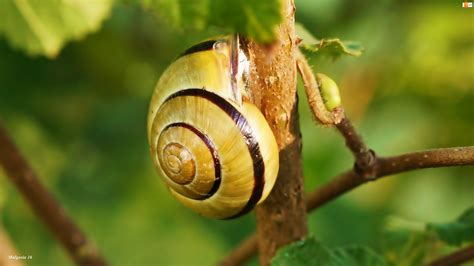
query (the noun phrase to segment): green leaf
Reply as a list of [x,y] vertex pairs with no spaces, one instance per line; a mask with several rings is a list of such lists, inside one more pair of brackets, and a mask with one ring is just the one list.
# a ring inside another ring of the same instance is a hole
[[28,0],[6,0],[0,1],[0,16],[2,19],[0,23],[0,36],[5,36],[8,41],[12,46],[23,50],[32,55],[44,55],[50,58],[55,57],[67,41],[82,38],[88,33],[98,30],[103,20],[109,15],[113,0],[96,0],[92,1],[70,0],[46,0],[42,1]]
[[441,224],[437,223],[431,223],[427,224],[427,229],[433,231],[438,235],[440,239],[447,243],[451,245],[459,245],[465,242],[474,241],[474,206],[467,209],[455,222]]
[[429,233],[424,231],[420,231],[405,229],[385,231],[380,239],[379,247],[384,256],[386,261],[391,265],[403,266],[422,265],[427,257],[437,256],[438,251],[437,247],[440,246],[435,235]]
[[275,256],[272,261],[272,266],[293,266],[314,265],[317,260],[319,265],[330,265],[331,259],[331,251],[316,240],[310,236],[310,238],[292,243],[278,250],[277,254]]
[[163,19],[173,27],[178,29],[189,28],[203,30],[207,24],[206,18],[207,18],[209,10],[207,0],[198,0],[194,1],[184,0],[142,0],[142,4],[144,8],[150,10]]
[[167,21],[173,27],[179,29],[193,29],[202,30],[210,26],[216,26],[225,28],[252,38],[257,41],[262,42],[269,42],[275,39],[277,26],[282,21],[281,12],[281,0],[242,0],[238,1],[216,0],[142,0],[144,7],[152,11],[160,17]]
[[272,261],[272,266],[306,266],[310,265],[327,266],[385,266],[386,264],[380,256],[368,248],[366,247],[356,246],[337,248],[332,250],[326,247],[310,236],[309,238],[288,245],[280,249]]
[[367,247],[361,246],[348,246],[350,247],[345,247],[334,249],[332,252],[332,257],[337,263],[331,265],[352,266],[383,266],[387,265],[383,258],[379,255]]
[[315,37],[314,37],[312,33],[311,33],[300,23],[295,23],[295,28],[296,34],[301,40],[301,44],[304,45],[308,45],[313,44],[319,42],[319,40]]
[[296,33],[302,40],[300,47],[310,52],[328,56],[333,59],[337,59],[342,55],[348,55],[357,57],[361,55],[363,51],[363,47],[359,43],[351,41],[342,41],[338,38],[326,39],[317,39],[305,28],[300,24],[296,24]]
[[332,58],[335,59],[339,58],[342,55],[349,55],[358,57],[362,54],[363,48],[358,43],[350,41],[346,41],[344,42],[337,38],[332,39],[322,39],[317,42],[313,44],[302,44],[301,47],[311,52],[327,55]]

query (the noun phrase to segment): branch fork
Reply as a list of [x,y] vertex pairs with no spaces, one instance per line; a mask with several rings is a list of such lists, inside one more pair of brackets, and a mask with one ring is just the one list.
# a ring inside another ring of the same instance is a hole
[[[312,211],[340,196],[365,183],[387,176],[419,169],[455,166],[474,166],[474,146],[436,149],[403,154],[391,157],[378,157],[374,151],[368,148],[349,120],[344,114],[342,107],[338,107],[328,110],[313,73],[302,53],[297,50],[297,68],[304,82],[305,90],[311,110],[318,121],[325,125],[334,125],[345,140],[346,145],[355,158],[353,169],[346,171],[306,196],[306,208],[308,212]],[[230,253],[225,259],[221,261],[220,265],[240,265],[258,252],[258,236],[254,234],[247,238]],[[433,262],[429,265],[444,265],[448,262],[462,263],[474,259],[474,247],[470,246]]]

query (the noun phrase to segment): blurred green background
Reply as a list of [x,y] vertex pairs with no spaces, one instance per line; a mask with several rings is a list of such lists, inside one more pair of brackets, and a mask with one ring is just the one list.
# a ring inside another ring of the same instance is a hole
[[[171,29],[160,19],[132,4],[116,4],[100,30],[79,41],[69,43],[54,60],[30,56],[9,46],[4,38],[0,39],[0,116],[17,143],[41,178],[113,265],[213,265],[256,227],[253,214],[231,221],[217,221],[198,216],[175,201],[159,180],[149,158],[146,134],[146,117],[149,100],[155,84],[163,70],[187,47],[205,38],[223,32],[214,28],[204,32],[178,32]],[[346,111],[372,148],[384,156],[428,148],[474,145],[474,10],[461,8],[461,1],[402,1],[296,0],[297,20],[318,37],[335,37],[362,42],[366,51],[361,58],[344,58],[335,62],[325,58],[309,58],[316,71],[328,74],[338,82]],[[474,168],[468,167],[416,171],[384,179],[361,187],[309,215],[309,230],[321,241],[331,246],[359,243],[377,248],[381,235],[393,217],[415,223],[450,221],[473,203]],[[14,188],[0,171],[0,211],[1,223],[21,255],[33,255],[27,265],[72,265],[63,250],[38,220]],[[310,115],[303,92],[299,90],[306,189],[310,191],[352,166],[352,158],[340,136],[332,129],[316,125]]]

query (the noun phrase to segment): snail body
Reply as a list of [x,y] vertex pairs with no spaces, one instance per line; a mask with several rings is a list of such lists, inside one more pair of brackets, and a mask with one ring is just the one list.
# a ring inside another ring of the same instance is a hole
[[197,44],[190,48],[168,67],[160,78],[153,94],[148,115],[148,138],[152,160],[156,169],[174,197],[188,207],[206,217],[222,219],[234,218],[246,213],[268,196],[275,182],[278,171],[278,146],[271,130],[262,113],[250,101],[251,95],[248,91],[248,59],[236,36],[229,36]]

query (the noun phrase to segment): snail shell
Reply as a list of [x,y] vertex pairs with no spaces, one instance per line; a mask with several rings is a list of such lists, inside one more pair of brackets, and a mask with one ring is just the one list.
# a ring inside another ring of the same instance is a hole
[[148,117],[148,137],[152,159],[155,167],[174,197],[188,207],[204,216],[219,219],[234,218],[246,213],[268,196],[275,182],[279,167],[278,147],[274,136],[262,113],[250,102],[251,96],[248,90],[248,71],[249,63],[245,50],[241,47],[237,36],[229,36],[218,39],[205,41],[190,48],[168,67],[159,80],[151,100]]

